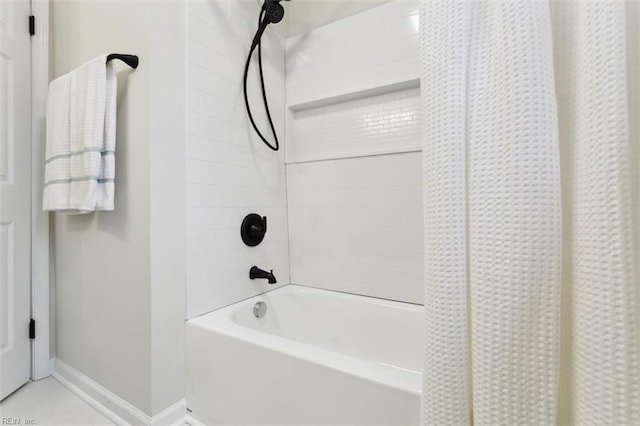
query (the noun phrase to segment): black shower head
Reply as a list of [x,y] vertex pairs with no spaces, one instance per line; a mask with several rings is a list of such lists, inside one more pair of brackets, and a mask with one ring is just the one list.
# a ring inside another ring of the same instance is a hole
[[278,23],[284,18],[284,7],[279,3],[283,0],[265,0],[262,6],[261,15],[261,19],[258,30],[254,37],[251,48],[253,50],[259,42],[267,26],[272,23]]
[[279,23],[283,19],[284,15],[284,7],[280,4],[280,0],[265,0],[262,8],[265,13],[264,19],[269,23]]

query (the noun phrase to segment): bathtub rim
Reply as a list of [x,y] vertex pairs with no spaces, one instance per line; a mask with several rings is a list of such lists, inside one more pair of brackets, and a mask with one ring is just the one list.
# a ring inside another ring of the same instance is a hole
[[346,293],[291,284],[287,284],[269,291],[188,320],[187,327],[192,326],[246,343],[255,345],[288,356],[292,356],[307,362],[322,365],[333,370],[412,394],[420,397],[422,386],[422,376],[421,372],[337,352],[332,350],[265,332],[240,324],[233,319],[234,313],[243,308],[251,309],[253,304],[273,294],[289,293],[328,294],[332,297],[351,299],[366,299],[368,303],[396,307],[401,306],[404,310],[423,311],[422,305],[408,303]]

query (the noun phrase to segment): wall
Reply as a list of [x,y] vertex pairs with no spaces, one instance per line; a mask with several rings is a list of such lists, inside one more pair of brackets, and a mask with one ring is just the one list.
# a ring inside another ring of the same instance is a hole
[[184,398],[184,321],[186,309],[186,195],[184,190],[186,182],[186,165],[184,160],[186,153],[186,126],[187,93],[184,89],[187,77],[186,66],[187,12],[183,2],[149,2],[151,7],[149,18],[151,22],[149,37],[149,70],[153,70],[149,76],[150,94],[149,98],[150,156],[150,226],[151,272],[151,382],[150,386],[152,407],[151,414],[155,415],[172,404]]
[[422,155],[420,151],[418,1],[396,0],[287,40],[287,178],[292,283],[422,304],[423,289]]
[[327,24],[361,12],[365,10],[390,1],[391,0],[297,0],[285,4],[286,14],[286,19],[281,23],[285,25],[287,37],[298,35]]
[[[256,30],[260,5],[254,0],[210,0],[188,2],[188,93],[187,210],[188,247],[187,256],[187,318],[193,317],[272,289],[264,280],[249,280],[249,267],[256,265],[264,269],[273,269],[280,285],[289,283],[289,272],[284,149],[276,153],[267,148],[254,134],[246,115],[242,90],[242,76],[249,45]],[[268,28],[263,39],[264,71],[272,115],[282,143],[284,138],[284,41],[272,28]],[[240,225],[245,215],[252,212],[268,216],[268,231],[262,244],[256,247],[246,247],[240,237]],[[260,129],[267,129],[260,95],[256,83],[258,78],[255,57],[249,77],[249,94]]]
[[140,56],[140,67],[134,71],[118,63],[118,115],[116,177],[116,211],[79,216],[54,215],[56,335],[56,357],[152,417],[183,397],[183,324],[185,312],[185,244],[184,163],[174,159],[184,158],[186,55],[186,6],[176,2],[81,2],[53,1],[51,14],[52,44],[52,77],[57,77],[102,53],[133,53]]

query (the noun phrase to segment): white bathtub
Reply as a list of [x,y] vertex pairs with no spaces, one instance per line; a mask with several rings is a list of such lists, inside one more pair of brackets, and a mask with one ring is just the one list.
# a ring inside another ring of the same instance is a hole
[[[187,401],[191,418],[204,424],[281,425],[407,425],[418,424],[423,344],[423,310],[421,306],[290,285],[188,321],[186,331]],[[252,311],[257,301],[265,302],[268,308],[265,317],[256,318]]]

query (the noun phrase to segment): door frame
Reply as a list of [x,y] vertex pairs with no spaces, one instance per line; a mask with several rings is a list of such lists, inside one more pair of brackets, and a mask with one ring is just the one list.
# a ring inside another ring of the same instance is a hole
[[32,194],[31,215],[31,318],[35,320],[36,336],[31,345],[31,380],[38,380],[49,376],[51,352],[50,341],[51,332],[50,327],[50,278],[49,214],[42,210],[42,199],[44,180],[46,100],[49,80],[49,15],[50,9],[49,0],[31,0],[31,13],[35,18],[35,33],[31,38],[31,74],[32,86],[31,91],[32,103],[31,142],[32,146],[31,169],[31,190]]

